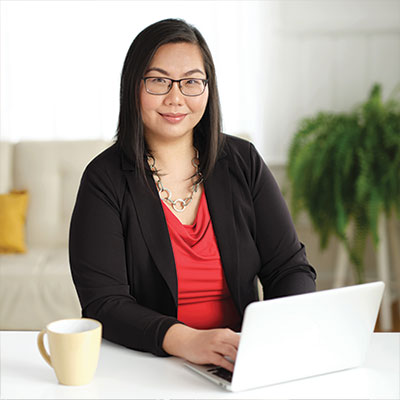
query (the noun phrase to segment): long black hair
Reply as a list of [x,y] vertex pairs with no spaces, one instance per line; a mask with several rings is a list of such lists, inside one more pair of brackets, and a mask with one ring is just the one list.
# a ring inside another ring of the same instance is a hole
[[221,114],[214,62],[210,51],[201,33],[193,26],[180,19],[164,19],[149,26],[139,33],[132,43],[126,56],[121,75],[120,100],[120,108],[117,132],[116,134],[118,146],[129,159],[134,162],[139,175],[146,181],[146,170],[148,166],[146,160],[147,148],[144,136],[144,129],[140,107],[140,83],[146,70],[158,48],[164,44],[186,42],[198,45],[201,52],[208,81],[209,91],[208,102],[203,116],[194,129],[194,144],[200,153],[200,170],[206,180],[213,169],[219,153],[223,145]]

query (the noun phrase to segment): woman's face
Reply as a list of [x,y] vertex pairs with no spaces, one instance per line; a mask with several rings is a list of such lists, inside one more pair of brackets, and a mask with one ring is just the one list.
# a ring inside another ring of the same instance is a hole
[[[158,140],[165,141],[176,140],[188,135],[193,136],[193,129],[203,116],[208,100],[208,85],[201,95],[193,97],[182,95],[177,82],[173,83],[170,92],[164,95],[155,95],[147,93],[142,80],[140,90],[140,98],[141,112],[145,130],[146,141]],[[201,52],[197,45],[189,43],[170,43],[162,46],[158,49],[143,77],[161,77],[175,79],[190,78],[207,79]]]

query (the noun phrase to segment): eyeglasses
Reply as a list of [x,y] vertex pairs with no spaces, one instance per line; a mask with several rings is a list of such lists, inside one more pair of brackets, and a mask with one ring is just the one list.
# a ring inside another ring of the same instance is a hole
[[177,82],[180,90],[183,95],[188,96],[198,96],[202,94],[205,90],[206,86],[208,82],[208,79],[188,78],[176,80],[168,78],[160,77],[145,77],[141,79],[143,79],[147,93],[155,95],[164,95],[170,92],[171,89],[174,82]]

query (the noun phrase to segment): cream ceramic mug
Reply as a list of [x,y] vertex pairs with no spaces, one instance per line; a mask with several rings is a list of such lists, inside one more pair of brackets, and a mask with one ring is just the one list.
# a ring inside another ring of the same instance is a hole
[[[85,318],[80,318],[76,319],[67,319],[51,322],[38,335],[37,342],[40,353],[47,363],[53,368],[60,383],[66,385],[83,385],[88,383],[92,380],[97,366],[99,355],[101,340],[102,326],[100,322],[93,319]],[[43,340],[47,333],[50,353],[49,355],[46,351]]]

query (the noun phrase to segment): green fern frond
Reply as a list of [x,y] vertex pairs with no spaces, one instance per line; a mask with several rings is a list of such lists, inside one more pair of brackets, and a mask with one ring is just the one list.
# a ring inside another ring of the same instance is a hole
[[[370,233],[376,246],[379,240],[377,227],[379,214],[383,211],[388,215],[394,210],[400,218],[400,85],[386,103],[382,102],[380,85],[376,84],[372,87],[368,100],[347,113],[338,113],[318,112],[315,116],[302,119],[289,147],[288,165],[287,170],[291,187],[291,208],[295,218],[303,209],[307,212],[314,228],[319,234],[321,247],[324,248],[333,234],[343,242],[355,269],[359,281],[363,281],[363,256],[367,237]],[[354,238],[349,238],[346,232],[350,222],[354,224]]]

